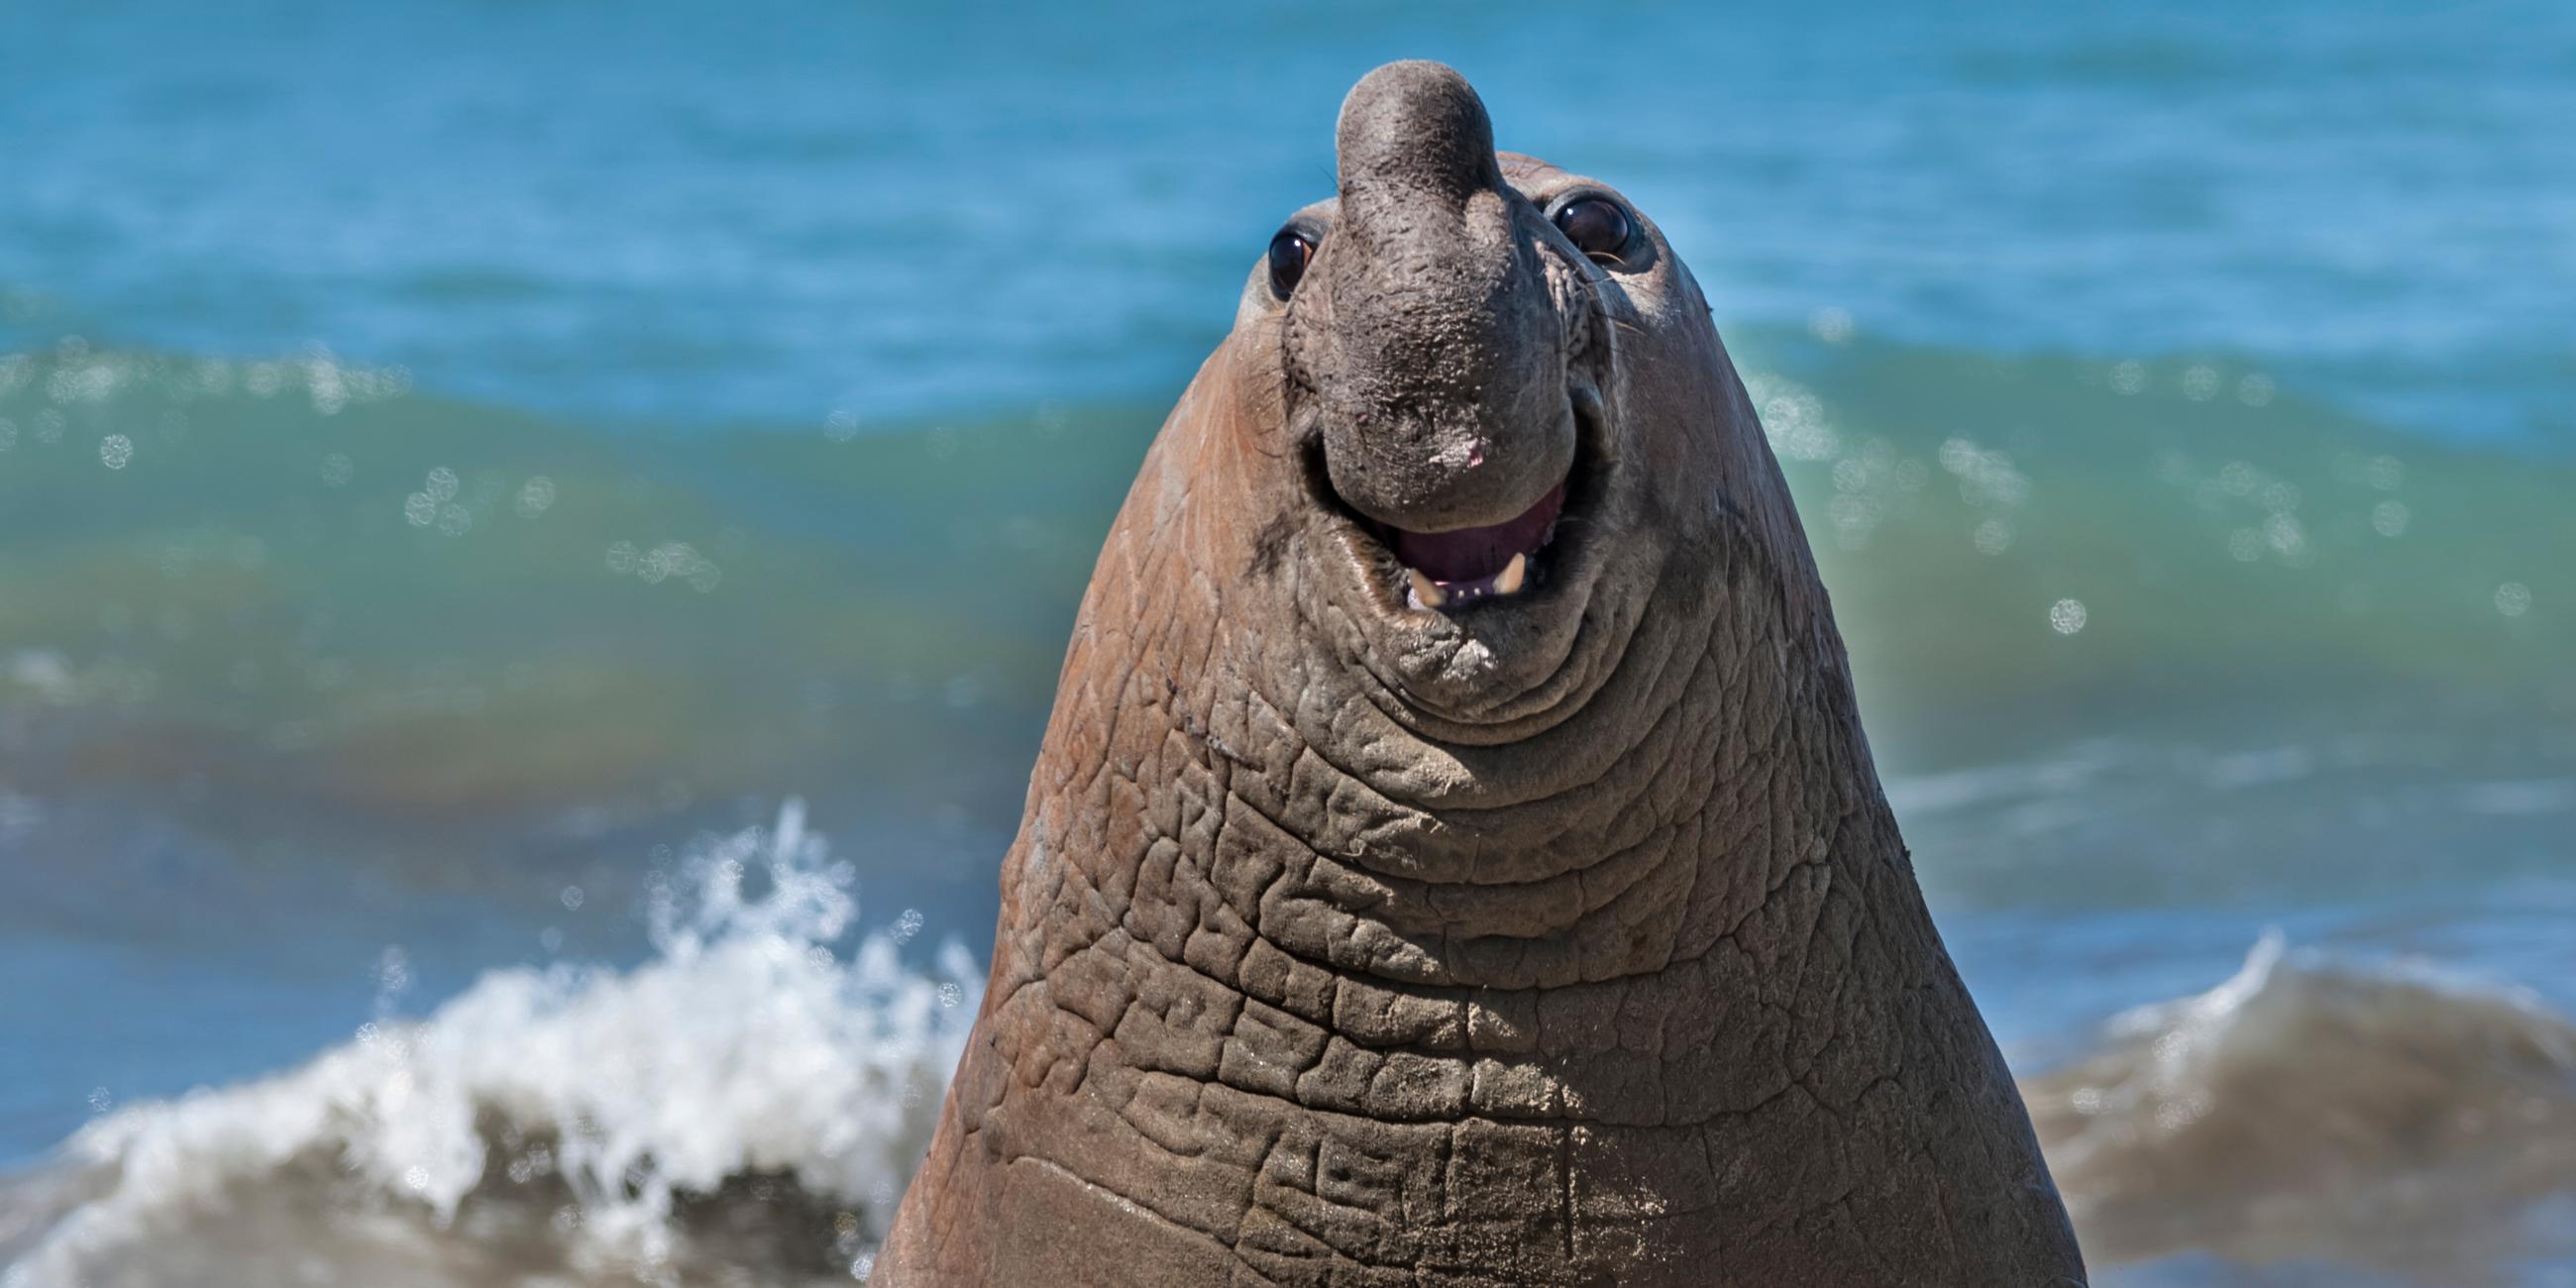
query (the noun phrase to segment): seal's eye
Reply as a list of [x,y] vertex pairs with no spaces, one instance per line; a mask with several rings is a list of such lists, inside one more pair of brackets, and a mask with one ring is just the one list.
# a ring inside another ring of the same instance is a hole
[[1553,222],[1577,249],[1596,261],[1614,264],[1620,262],[1632,235],[1632,220],[1617,203],[1602,197],[1587,197],[1570,202],[1556,212]]
[[1314,254],[1315,246],[1304,233],[1291,228],[1281,230],[1272,240],[1268,249],[1268,264],[1270,283],[1275,295],[1284,300],[1293,291]]

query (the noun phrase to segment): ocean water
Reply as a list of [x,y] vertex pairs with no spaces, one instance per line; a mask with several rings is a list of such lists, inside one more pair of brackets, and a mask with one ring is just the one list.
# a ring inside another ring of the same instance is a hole
[[1615,182],[1660,222],[1708,289],[1819,548],[1886,781],[1947,940],[2014,1064],[2103,1285],[2576,1284],[2576,461],[2576,12],[2556,5],[1769,6],[1064,8],[532,3],[195,6],[136,0],[0,12],[0,1285],[846,1283],[863,1276],[976,1002],[995,889],[1075,600],[1121,490],[1281,215],[1330,188],[1332,112],[1352,79],[1388,57],[1443,57],[1479,84],[1503,142]]

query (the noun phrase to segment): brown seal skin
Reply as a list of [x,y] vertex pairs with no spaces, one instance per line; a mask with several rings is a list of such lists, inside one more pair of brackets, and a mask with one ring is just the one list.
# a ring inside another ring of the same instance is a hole
[[[989,991],[922,1168],[872,1280],[902,1288],[1043,1285],[2049,1285],[2081,1283],[2081,1259],[2012,1080],[1930,923],[1858,724],[1843,650],[1786,488],[1695,281],[1652,226],[1598,182],[1493,148],[1484,107],[1456,72],[1420,61],[1379,68],[1351,92],[1338,127],[1339,195],[1292,218],[1317,250],[1284,299],[1257,266],[1231,331],[1169,416],[1106,543],[1076,625],[1020,832],[1007,858]],[[1564,481],[1566,510],[1519,593],[1441,612],[1413,606],[1385,533],[1496,525]],[[1578,251],[1551,215],[1586,195],[1618,202],[1633,231],[1599,262]]]

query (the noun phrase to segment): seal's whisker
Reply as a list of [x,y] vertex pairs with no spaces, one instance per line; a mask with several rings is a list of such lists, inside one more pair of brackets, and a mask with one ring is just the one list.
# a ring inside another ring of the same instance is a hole
[[1604,289],[1607,284],[1587,274],[1576,274],[1573,279],[1580,287],[1592,296],[1596,314],[1617,332],[1641,336],[1648,333],[1640,323],[1622,316],[1610,307]]

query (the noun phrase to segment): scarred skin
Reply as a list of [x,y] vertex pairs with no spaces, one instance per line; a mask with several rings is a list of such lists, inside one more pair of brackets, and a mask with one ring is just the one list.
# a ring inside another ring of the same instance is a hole
[[[1549,220],[1567,200],[1613,190],[1530,158],[1493,152],[1485,111],[1462,79],[1436,63],[1394,63],[1363,80],[1342,109],[1339,196],[1295,216],[1318,251],[1286,299],[1256,267],[1233,329],[1171,412],[1107,541],[1078,618],[1020,833],[1006,860],[990,988],[938,1128],[871,1282],[913,1288],[995,1285],[2079,1285],[2083,1266],[2012,1080],[1931,926],[1857,722],[1844,654],[1787,490],[1694,280],[1644,218],[1614,264],[1587,260]],[[1361,519],[1420,532],[1501,523],[1571,471],[1566,513],[1523,594],[1450,613],[1407,607],[1403,572]]]

